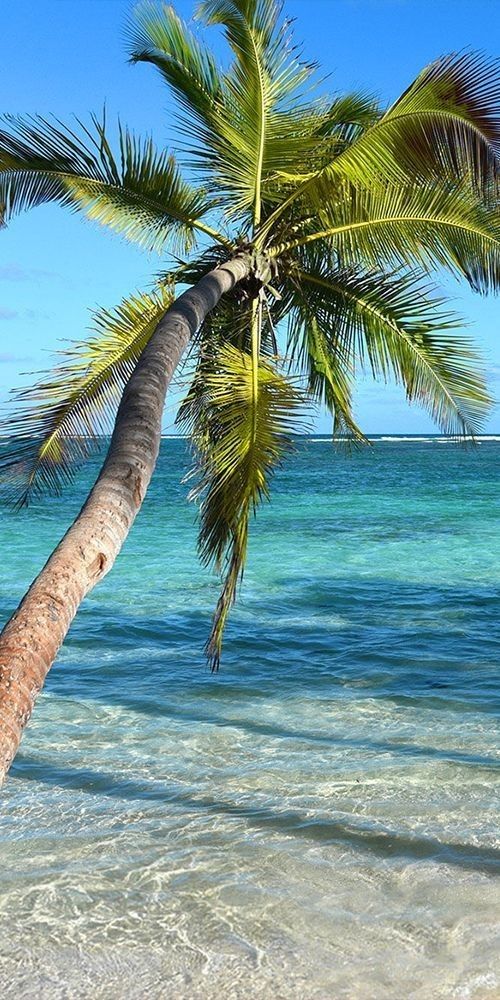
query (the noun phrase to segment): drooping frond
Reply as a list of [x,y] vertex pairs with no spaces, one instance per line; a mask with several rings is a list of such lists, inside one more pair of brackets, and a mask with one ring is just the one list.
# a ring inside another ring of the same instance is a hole
[[287,352],[290,368],[298,367],[307,377],[307,390],[312,399],[326,406],[333,417],[333,433],[336,438],[349,442],[360,443],[367,440],[357,424],[353,413],[352,398],[355,369],[353,346],[350,341],[350,331],[337,327],[336,319],[332,314],[329,302],[323,303],[318,295],[308,295],[307,283],[298,271],[292,284],[291,307],[288,325],[288,341]]
[[298,413],[303,404],[300,394],[269,360],[260,361],[255,385],[252,357],[249,353],[227,344],[205,359],[193,381],[182,411],[183,426],[191,433],[197,456],[196,474],[198,482],[191,495],[201,499],[199,549],[204,564],[215,564],[225,577],[214,617],[212,630],[207,646],[207,654],[213,670],[218,668],[225,622],[243,572],[246,555],[250,514],[269,493],[269,478],[290,445],[290,431],[297,426]]
[[159,321],[172,302],[172,289],[166,286],[151,293],[137,294],[125,299],[113,310],[100,309],[93,316],[93,336],[60,352],[61,362],[32,387],[14,391],[15,408],[11,416],[2,423],[2,431],[10,437],[8,448],[2,451],[0,466],[9,497],[19,505],[26,504],[32,496],[48,491],[56,494],[71,479],[76,468],[98,445],[98,436],[112,431],[114,415],[124,387]]
[[210,206],[205,195],[182,178],[173,157],[156,151],[151,139],[141,142],[125,129],[119,128],[119,155],[114,157],[104,123],[93,117],[89,130],[79,123],[80,135],[56,121],[48,121],[40,117],[5,116],[5,127],[0,130],[0,202],[6,222],[20,212],[44,203],[55,201],[74,210],[82,210],[88,217],[110,228],[149,250],[161,250],[170,238],[185,248],[191,247],[197,230],[217,235],[201,221]]
[[[408,400],[417,402],[426,408],[435,422],[448,434],[476,434],[492,403],[478,356],[470,340],[456,332],[464,324],[459,317],[443,309],[444,302],[424,285],[421,278],[405,274],[391,275],[346,268],[335,271],[323,266],[320,256],[308,259],[305,269],[297,271],[296,279],[304,306],[297,305],[307,330],[308,314],[314,316],[323,335],[323,342],[333,363],[354,373],[357,366],[368,366],[375,378],[394,378],[405,387]],[[302,351],[310,350],[307,337]],[[312,367],[315,362],[313,346]]]
[[357,170],[364,168],[365,176],[381,173],[387,178],[400,179],[402,170],[413,177],[434,175],[467,176],[482,190],[499,177],[500,159],[500,60],[489,61],[476,52],[463,52],[442,57],[424,69],[413,83],[370,131],[366,133],[353,151],[344,153],[341,168],[348,173],[350,162]]
[[498,178],[500,170],[500,61],[486,62],[478,53],[463,53],[445,57],[428,66],[380,120],[332,165],[332,169],[357,183],[371,181],[376,175],[399,184],[409,178],[436,176],[467,178],[482,190],[489,191],[491,183]]
[[[457,276],[466,278],[474,290],[482,292],[495,291],[500,288],[500,217],[497,210],[484,203],[466,187],[443,186],[430,183],[400,188],[388,186],[356,190],[349,186],[339,188],[334,202],[329,202],[326,192],[316,205],[314,224],[308,219],[303,226],[303,235],[298,225],[295,238],[276,247],[271,252],[277,256],[298,247],[321,241],[344,261],[355,264],[363,263],[378,268],[411,267],[420,266],[429,270],[442,266]],[[316,229],[319,220],[322,226]]]

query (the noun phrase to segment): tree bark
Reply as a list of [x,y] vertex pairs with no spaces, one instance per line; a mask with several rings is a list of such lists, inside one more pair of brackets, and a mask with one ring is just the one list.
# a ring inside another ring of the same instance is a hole
[[241,255],[215,269],[179,297],[159,323],[124,390],[107,456],[100,473],[81,511],[54,551],[0,635],[0,785],[4,779],[15,754],[39,692],[83,598],[111,569],[142,503],[155,466],[160,446],[162,413],[167,389],[191,337],[200,326],[208,312],[216,306],[222,296],[249,273],[250,259]]

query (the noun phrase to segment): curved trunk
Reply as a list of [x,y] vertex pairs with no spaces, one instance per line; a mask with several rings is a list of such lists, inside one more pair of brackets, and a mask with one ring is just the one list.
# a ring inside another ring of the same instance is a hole
[[181,296],[165,314],[144,351],[124,391],[108,453],[100,473],[81,511],[30,588],[0,636],[0,784],[8,770],[16,752],[25,726],[29,719],[37,696],[83,598],[111,568],[141,506],[155,466],[161,439],[161,421],[166,393],[174,372],[192,336],[219,299],[249,272],[250,260],[242,256],[229,261],[211,272]]

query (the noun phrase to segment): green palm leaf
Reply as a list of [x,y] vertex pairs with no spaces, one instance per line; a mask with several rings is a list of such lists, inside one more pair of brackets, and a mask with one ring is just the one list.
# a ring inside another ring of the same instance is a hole
[[199,482],[190,495],[201,499],[199,546],[202,561],[206,564],[214,563],[225,575],[206,652],[213,670],[218,668],[224,627],[230,607],[234,601],[246,558],[250,514],[269,493],[269,477],[291,445],[290,432],[297,424],[298,413],[303,405],[303,399],[286,378],[278,372],[269,360],[259,362],[256,381],[252,355],[229,344],[222,346],[200,366],[181,412],[182,425],[191,433],[197,456],[196,476]]
[[276,177],[280,172],[302,168],[308,149],[313,150],[318,142],[313,137],[313,125],[317,125],[318,117],[301,105],[297,95],[313,69],[301,62],[294,55],[289,42],[289,31],[279,24],[280,5],[273,0],[205,0],[198,6],[198,14],[206,23],[222,25],[234,55],[234,64],[224,79],[225,109],[219,124],[219,140],[216,147],[218,179],[222,189],[230,196],[230,215],[237,216],[248,211],[256,227],[261,219],[263,199],[276,198]]
[[[317,136],[332,136],[340,142],[340,148],[350,145],[381,118],[382,113],[378,102],[373,96],[359,92],[353,92],[338,97],[330,104],[317,129]],[[336,147],[338,153],[339,146]]]
[[112,229],[149,250],[161,250],[169,238],[184,248],[191,247],[197,229],[223,240],[200,220],[210,207],[205,195],[182,179],[173,157],[156,151],[151,140],[141,143],[125,129],[119,128],[119,158],[115,158],[106,135],[105,125],[93,117],[91,130],[80,125],[82,134],[78,135],[56,121],[50,122],[40,117],[22,117],[6,116],[7,129],[0,129],[0,199],[5,223],[20,212],[47,202],[55,201],[74,210],[82,210],[90,218]]
[[213,107],[221,100],[222,92],[221,73],[211,53],[193,34],[171,6],[164,3],[160,5],[147,0],[135,9],[127,28],[132,63],[147,62],[156,66],[176,95],[189,118],[191,135],[193,116],[206,135],[212,130],[217,120]]
[[[155,66],[172,89],[182,109],[181,118],[176,123],[179,132],[187,136],[190,166],[202,171],[204,183],[213,191],[219,189],[215,201],[223,200],[233,176],[233,163],[235,130],[231,128],[233,113],[229,93],[223,73],[219,70],[211,54],[193,34],[171,6],[164,4],[160,6],[147,0],[135,10],[127,29],[132,63],[146,62]],[[193,130],[193,120],[197,126]]]
[[292,308],[289,316],[287,353],[291,369],[298,367],[307,376],[307,392],[316,402],[327,407],[333,417],[333,435],[347,443],[366,443],[367,439],[355,421],[352,404],[352,397],[355,369],[351,345],[340,337],[337,331],[336,320],[330,309],[331,302],[321,303],[319,295],[309,297],[307,293],[307,280],[297,273],[292,294]]
[[500,289],[500,217],[497,210],[491,208],[471,193],[469,188],[440,187],[430,183],[405,188],[377,187],[356,190],[349,186],[338,189],[336,201],[328,203],[325,193],[316,206],[315,215],[325,227],[315,231],[309,218],[303,227],[303,234],[272,249],[271,253],[277,257],[294,249],[320,241],[344,261],[357,264],[361,261],[377,268],[414,267],[418,265],[429,270],[442,266],[459,277],[465,277],[474,289],[483,292]]
[[[378,104],[373,98],[361,93],[352,93],[337,98],[328,105],[322,100],[300,109],[300,119],[288,122],[289,132],[294,126],[298,136],[297,148],[292,144],[288,150],[290,162],[286,170],[282,165],[275,164],[274,172],[270,172],[265,184],[266,196],[270,210],[277,201],[283,203],[284,211],[278,209],[271,213],[271,219],[279,218],[281,225],[286,225],[286,205],[293,205],[289,218],[296,222],[293,207],[297,186],[315,178],[320,171],[360,136],[366,128],[378,120],[381,114]],[[284,133],[288,124],[284,121]],[[263,231],[269,230],[266,224]]]
[[487,61],[477,53],[468,52],[447,56],[428,66],[385,114],[374,118],[370,127],[359,131],[356,139],[345,148],[335,148],[331,159],[294,189],[268,220],[265,229],[267,234],[291,202],[299,201],[316,205],[326,198],[335,200],[340,182],[348,181],[357,188],[378,182],[385,186],[388,182],[399,187],[432,178],[448,185],[470,183],[487,199],[497,201],[497,182],[500,170],[500,61]]
[[444,301],[434,295],[418,276],[396,274],[392,275],[348,269],[332,271],[317,257],[308,261],[309,269],[297,273],[302,297],[307,304],[304,326],[310,313],[317,317],[327,354],[336,366],[354,373],[357,365],[368,365],[374,377],[387,381],[391,376],[404,385],[409,402],[416,401],[426,408],[435,422],[448,434],[477,434],[492,403],[478,356],[470,340],[456,333],[463,324],[459,317],[443,309]]
[[4,474],[4,487],[10,498],[20,506],[28,503],[31,497],[46,491],[57,493],[72,477],[75,469],[99,444],[98,436],[110,433],[123,389],[159,321],[173,300],[172,287],[163,287],[154,292],[138,294],[124,300],[112,311],[101,309],[93,315],[94,336],[59,353],[64,360],[34,386],[13,392],[17,405],[11,417],[3,423],[2,429],[11,439],[8,448],[2,451],[0,469]]
[[357,183],[380,175],[399,184],[403,178],[423,176],[469,177],[482,190],[487,189],[498,175],[500,163],[500,61],[489,62],[477,53],[465,52],[444,57],[429,65],[386,113],[349,149],[331,167]]

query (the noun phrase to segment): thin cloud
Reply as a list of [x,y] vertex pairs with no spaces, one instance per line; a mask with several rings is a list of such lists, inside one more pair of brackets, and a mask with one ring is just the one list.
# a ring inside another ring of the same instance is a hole
[[21,363],[28,362],[32,360],[32,356],[18,356],[8,352],[3,352],[5,353],[0,353],[0,364]]
[[47,320],[52,318],[52,314],[35,309],[25,309],[22,315],[26,319],[35,321],[42,320]]
[[0,307],[0,321],[4,320],[8,321],[16,319],[33,321],[36,322],[40,320],[47,320],[52,318],[52,314],[35,309],[28,308],[21,311],[12,310],[12,309],[4,307]]
[[62,275],[52,271],[35,268],[25,268],[14,262],[11,262],[6,265],[0,267],[0,281],[13,282],[26,282],[34,280],[54,278],[62,279]]

